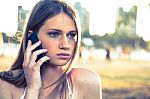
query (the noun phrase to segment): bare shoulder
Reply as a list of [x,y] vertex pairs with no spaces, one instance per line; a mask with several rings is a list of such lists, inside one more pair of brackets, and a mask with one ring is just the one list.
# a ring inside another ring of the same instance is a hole
[[95,72],[89,69],[83,68],[73,68],[72,73],[72,77],[75,82],[80,86],[80,89],[82,89],[84,99],[101,99],[102,94],[101,93],[101,80],[99,75]]
[[99,83],[100,81],[100,77],[95,71],[85,68],[73,68],[72,73],[73,78],[79,80],[77,81],[82,81],[80,82],[84,81],[84,85],[86,80],[86,83],[90,83],[88,84],[92,83],[91,84],[95,83]]
[[[18,97],[22,95],[24,89],[23,88],[19,88],[10,83],[7,83],[9,82],[2,80],[0,77],[0,99],[14,99],[12,98],[17,97],[17,99],[18,99]],[[12,72],[14,76],[17,75],[18,70],[15,70]]]
[[0,80],[0,89],[5,88],[3,89],[10,88],[10,84],[7,82],[1,79]]
[[10,84],[5,81],[4,82],[1,78],[0,81],[0,99],[11,99],[12,97],[11,91]]

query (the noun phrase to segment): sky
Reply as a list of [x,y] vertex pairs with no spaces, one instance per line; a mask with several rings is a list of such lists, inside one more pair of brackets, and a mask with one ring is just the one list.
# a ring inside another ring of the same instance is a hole
[[[144,38],[146,39],[144,40],[150,40],[150,38],[148,35],[148,34],[150,31],[149,27],[147,26],[150,26],[150,10],[148,4],[149,2],[150,4],[150,0],[87,0],[67,0],[69,3],[73,5],[76,2],[81,2],[81,4],[86,10],[90,12],[89,28],[91,35],[97,34],[101,36],[105,35],[105,33],[112,33],[115,31],[116,17],[117,12],[116,12],[118,7],[123,7],[124,12],[128,12],[133,5],[137,5],[139,9],[138,8],[137,21],[137,29],[136,31],[138,35]],[[29,10],[33,9],[31,8],[40,0],[1,0],[0,3],[0,14],[1,12],[0,21],[0,32],[4,32],[2,31],[8,32],[8,35],[13,35],[17,28],[17,9],[17,5],[22,5],[24,9]],[[14,12],[12,13],[5,13],[7,12]],[[10,27],[9,28],[9,29],[6,28]],[[9,25],[8,23],[9,21]],[[146,25],[143,25],[144,24]]]
[[17,31],[18,19],[18,13],[17,8],[18,10],[17,3],[14,3],[18,1],[16,0],[1,0],[0,3],[0,32],[3,32],[8,33],[9,36],[15,35],[13,34]]

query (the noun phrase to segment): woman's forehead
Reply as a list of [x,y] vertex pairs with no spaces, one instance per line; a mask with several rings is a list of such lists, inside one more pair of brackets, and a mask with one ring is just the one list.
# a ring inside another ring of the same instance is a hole
[[46,23],[45,21],[44,26],[53,28],[56,27],[66,27],[67,28],[68,27],[70,29],[76,30],[75,21],[69,17],[69,16],[64,13],[60,13],[46,20]]

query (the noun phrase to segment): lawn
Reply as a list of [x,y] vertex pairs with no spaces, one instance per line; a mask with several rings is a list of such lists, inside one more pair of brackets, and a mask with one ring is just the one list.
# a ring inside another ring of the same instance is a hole
[[75,66],[89,68],[97,72],[100,76],[102,80],[103,95],[103,99],[150,99],[150,62],[146,61],[139,61],[121,60],[114,60],[110,61],[106,60],[97,60],[95,59],[91,60],[85,59],[87,60],[80,60],[77,62],[76,62]]
[[[93,59],[90,60],[86,59],[79,59],[81,60],[77,60],[77,62],[73,65],[76,67],[81,67],[88,68],[98,73],[100,76],[102,80],[103,95],[103,99],[150,99],[150,62],[146,61],[139,61],[121,60],[112,60],[112,61]],[[10,57],[2,56],[0,58],[0,71],[7,70],[12,62],[13,64],[14,57]]]

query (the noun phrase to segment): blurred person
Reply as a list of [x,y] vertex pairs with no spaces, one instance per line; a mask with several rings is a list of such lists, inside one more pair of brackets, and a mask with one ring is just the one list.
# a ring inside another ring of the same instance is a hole
[[106,52],[106,58],[107,60],[111,60],[110,53],[110,47],[107,47],[105,48]]
[[82,59],[83,55],[82,55],[84,48],[83,44],[81,43],[80,47],[79,48],[79,59]]
[[[24,35],[16,61],[14,63],[8,71],[4,71],[0,73],[0,99],[102,99],[101,84],[100,77],[94,72],[88,69],[82,68],[75,68],[71,67],[75,58],[75,56],[79,47],[80,39],[81,34],[80,29],[75,11],[66,3],[64,1],[54,0],[40,0],[34,7],[27,23]],[[34,42],[38,37],[39,41]]]

